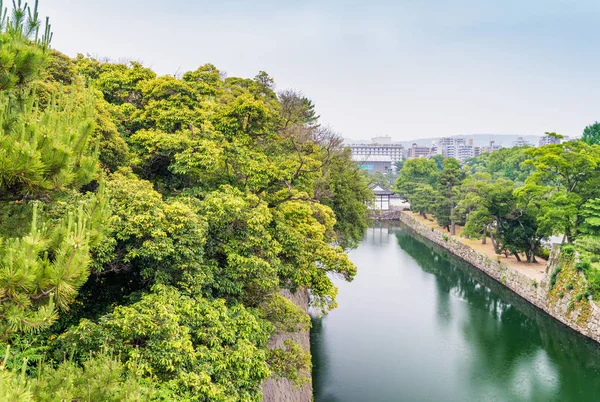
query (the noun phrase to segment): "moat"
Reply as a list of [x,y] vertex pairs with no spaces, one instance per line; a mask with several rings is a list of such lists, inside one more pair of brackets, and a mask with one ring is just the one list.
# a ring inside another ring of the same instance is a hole
[[430,242],[416,237],[402,226],[385,226],[369,229],[361,245],[349,255],[358,268],[358,274],[352,283],[336,281],[339,288],[339,307],[324,318],[312,320],[311,347],[313,355],[313,383],[316,402],[465,401],[596,401],[600,392],[600,346],[562,325],[479,271]]

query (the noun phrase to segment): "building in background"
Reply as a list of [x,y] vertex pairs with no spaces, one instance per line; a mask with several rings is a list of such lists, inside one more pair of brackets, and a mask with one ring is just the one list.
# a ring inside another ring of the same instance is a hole
[[535,146],[534,144],[528,141],[524,140],[524,138],[522,137],[518,137],[517,140],[513,141],[513,147],[531,146]]
[[475,156],[475,147],[472,145],[459,145],[457,148],[457,154],[456,158],[460,163],[464,163],[467,159],[472,158]]
[[395,193],[385,186],[378,183],[374,183],[370,185],[370,187],[376,197],[371,206],[372,209],[384,211],[390,209],[390,199]]
[[489,146],[481,147],[481,152],[493,152],[497,151],[502,148],[502,146],[497,144],[496,144],[494,140],[490,140]]
[[[437,142],[437,154],[441,155],[446,158],[455,158],[460,160],[459,156],[461,147],[469,146],[465,138],[445,137],[441,137]],[[471,149],[473,142],[471,138],[470,143]]]
[[407,154],[407,159],[410,159],[424,157],[428,157],[432,156],[432,148],[428,147],[421,147],[416,144],[417,143],[413,143],[411,147],[408,149]]
[[[539,138],[539,147],[551,144],[559,144],[561,143],[561,139],[553,136],[547,135],[545,135]],[[564,137],[566,138],[564,139],[568,141],[568,137]]]
[[365,170],[369,173],[379,172],[384,174],[391,173],[395,172],[396,168],[395,163],[390,156],[384,155],[352,155],[353,161],[357,163],[361,169]]
[[403,160],[405,156],[404,147],[400,144],[391,143],[391,137],[374,137],[370,143],[354,143],[349,146],[352,152],[353,158],[356,157],[355,160],[386,161],[388,157],[392,162],[392,163]]

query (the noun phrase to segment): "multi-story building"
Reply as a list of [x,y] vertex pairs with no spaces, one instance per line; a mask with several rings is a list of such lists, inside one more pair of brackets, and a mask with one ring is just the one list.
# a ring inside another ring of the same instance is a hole
[[370,143],[357,143],[350,145],[352,155],[360,160],[367,158],[373,160],[379,157],[389,157],[392,162],[402,161],[404,157],[404,147],[400,144],[393,144],[390,137],[374,137]]
[[[444,137],[437,140],[437,153],[441,155],[446,158],[454,158],[459,159],[459,147],[463,146],[467,146],[464,138]],[[472,139],[471,142],[472,145]]]
[[413,143],[411,148],[408,149],[407,154],[407,158],[410,159],[424,157],[428,157],[432,155],[432,148],[428,147],[420,147],[415,143]]
[[535,145],[530,142],[523,139],[525,138],[521,137],[518,137],[517,140],[513,141],[513,147],[532,146],[534,146]]
[[490,140],[490,145],[485,147],[482,147],[481,150],[482,154],[484,152],[493,152],[497,151],[503,147],[500,145],[495,144],[495,142],[494,140]]
[[547,135],[543,135],[545,136],[540,137],[539,141],[539,145],[540,147],[545,145],[554,144],[560,144],[561,142],[562,141],[558,138],[553,136]]
[[394,163],[389,156],[383,156],[371,155],[363,156],[353,155],[352,157],[353,161],[357,163],[361,169],[365,170],[371,173],[378,172],[383,173],[387,173],[394,172],[396,168]]
[[472,158],[475,156],[475,147],[472,145],[459,145],[457,148],[457,154],[456,159],[457,159],[462,163],[464,163],[467,159]]

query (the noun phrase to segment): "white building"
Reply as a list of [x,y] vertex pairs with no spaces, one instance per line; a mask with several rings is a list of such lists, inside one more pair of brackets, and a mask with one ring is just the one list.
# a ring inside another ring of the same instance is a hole
[[456,159],[457,159],[462,163],[464,163],[467,159],[472,158],[475,156],[475,147],[472,145],[459,145],[457,148],[457,154]]
[[545,135],[539,138],[539,147],[551,144],[560,144],[561,142],[562,141],[558,138],[553,136]]
[[523,139],[525,138],[521,137],[518,137],[517,140],[513,141],[513,147],[532,146],[534,146],[535,145],[530,142]]
[[459,159],[459,147],[463,146],[467,146],[464,138],[444,137],[437,140],[437,153],[441,155],[446,158],[454,158]]
[[404,147],[400,144],[393,144],[390,137],[376,137],[372,139],[371,143],[357,143],[350,145],[350,148],[353,156],[360,160],[365,159],[376,160],[380,157],[389,157],[392,163],[403,160],[404,156]]
[[353,153],[352,157],[353,161],[357,163],[361,169],[368,171],[370,173],[378,172],[386,174],[386,173],[395,172],[396,168],[394,162],[390,156],[386,155],[354,155]]

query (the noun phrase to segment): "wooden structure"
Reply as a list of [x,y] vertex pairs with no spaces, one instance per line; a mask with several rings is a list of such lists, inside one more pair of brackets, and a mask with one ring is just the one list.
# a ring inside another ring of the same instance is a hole
[[395,193],[385,186],[378,183],[374,183],[369,186],[373,192],[375,196],[375,201],[371,207],[376,210],[386,211],[390,209],[390,197]]

